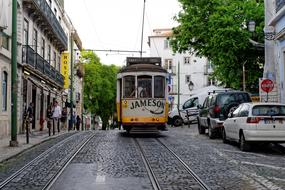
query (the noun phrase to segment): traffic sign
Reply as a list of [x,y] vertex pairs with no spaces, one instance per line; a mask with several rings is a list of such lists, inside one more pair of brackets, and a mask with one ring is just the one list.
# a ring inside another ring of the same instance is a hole
[[268,93],[272,91],[274,87],[274,85],[273,81],[269,79],[266,79],[262,81],[261,84],[261,88],[264,92]]

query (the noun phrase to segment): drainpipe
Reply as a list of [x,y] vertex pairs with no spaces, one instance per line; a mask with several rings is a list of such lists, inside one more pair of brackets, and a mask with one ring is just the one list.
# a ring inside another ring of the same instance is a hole
[[11,118],[11,137],[10,146],[18,146],[17,135],[17,0],[13,0],[12,3],[12,46],[11,65],[11,74],[11,84],[12,88],[11,93],[11,100],[12,105]]

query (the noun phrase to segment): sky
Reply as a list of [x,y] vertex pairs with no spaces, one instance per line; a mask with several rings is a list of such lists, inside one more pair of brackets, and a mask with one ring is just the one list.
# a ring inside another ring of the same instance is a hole
[[[67,0],[65,3],[65,9],[80,37],[84,49],[103,50],[121,50],[140,51],[141,47],[142,26],[143,10],[144,0],[80,0]],[[145,14],[143,40],[143,51],[147,51],[142,56],[149,56],[149,48],[147,44],[148,38],[152,33],[153,29],[164,28],[172,28],[178,24],[172,19],[179,12],[180,6],[177,0],[146,0],[145,5]],[[114,64],[120,66],[125,65],[126,56],[140,56],[140,53],[134,53],[102,52],[95,52],[100,57],[102,64]]]

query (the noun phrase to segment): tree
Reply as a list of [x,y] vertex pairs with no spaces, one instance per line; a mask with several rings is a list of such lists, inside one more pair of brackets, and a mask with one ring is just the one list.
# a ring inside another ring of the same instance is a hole
[[86,52],[83,51],[81,55],[82,55],[82,60],[86,60],[85,66],[84,89],[84,106],[89,112],[94,113],[102,118],[103,124],[103,129],[105,129],[109,119],[113,114],[115,110],[116,92],[116,75],[118,71],[117,67],[113,65],[108,66],[100,63],[100,59],[94,53],[90,51]]
[[[238,89],[242,89],[242,66],[245,65],[247,71],[246,76],[247,85],[253,92],[258,82],[258,78],[262,76],[262,67],[264,60],[264,49],[259,49],[253,46],[250,42],[250,38],[263,43],[264,13],[264,5],[263,0],[203,0],[179,0],[183,8],[174,19],[180,24],[173,29],[173,35],[170,40],[171,46],[175,52],[194,52],[199,56],[204,56],[208,58],[214,66],[214,76],[226,86]],[[253,36],[247,29],[247,22],[253,19],[256,23],[256,31]]]

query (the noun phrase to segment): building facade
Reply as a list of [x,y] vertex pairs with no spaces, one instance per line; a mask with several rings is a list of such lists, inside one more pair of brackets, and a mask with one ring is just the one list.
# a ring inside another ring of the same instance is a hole
[[265,56],[264,77],[275,81],[277,89],[276,88],[277,94],[276,101],[283,103],[285,103],[285,0],[265,0],[265,30],[264,28],[265,36]]
[[[66,106],[70,95],[69,92],[70,86],[65,86],[65,79],[62,73],[62,53],[69,52],[68,56],[75,56],[75,53],[71,54],[71,43],[77,44],[74,46],[81,51],[82,47],[80,39],[70,20],[66,19],[68,17],[64,10],[64,0],[17,0],[17,61],[18,65],[17,70],[17,93],[18,97],[17,118],[18,119],[17,126],[19,133],[24,132],[23,120],[25,111],[30,103],[34,104],[33,121],[31,125],[32,130],[43,130],[46,126],[46,111],[48,106],[56,100],[62,108]],[[1,83],[0,94],[0,137],[9,135],[11,130],[11,120],[16,118],[11,118],[11,60],[12,12],[12,0],[0,0],[0,79]],[[71,73],[71,63],[68,64],[69,76]],[[70,81],[70,76],[66,79]]]
[[0,56],[0,82],[1,86],[0,91],[0,135],[1,138],[1,134],[8,134],[8,133],[10,129],[11,109],[11,90],[10,92],[11,86],[11,42],[10,37],[11,39],[12,30],[11,21],[12,23],[11,17],[8,16],[13,14],[11,13],[12,9],[9,1],[5,0],[0,0]]
[[[178,102],[178,90],[180,91],[180,106],[191,95],[191,91],[205,87],[214,84],[214,80],[209,77],[213,70],[208,60],[204,57],[199,57],[195,55],[195,52],[182,54],[173,52],[170,46],[168,38],[170,37],[172,33],[171,29],[153,29],[153,35],[149,36],[150,56],[162,58],[163,67],[168,70],[169,76],[168,82],[169,90],[169,100],[173,108],[177,106]],[[178,80],[180,81],[180,89],[178,89]]]

